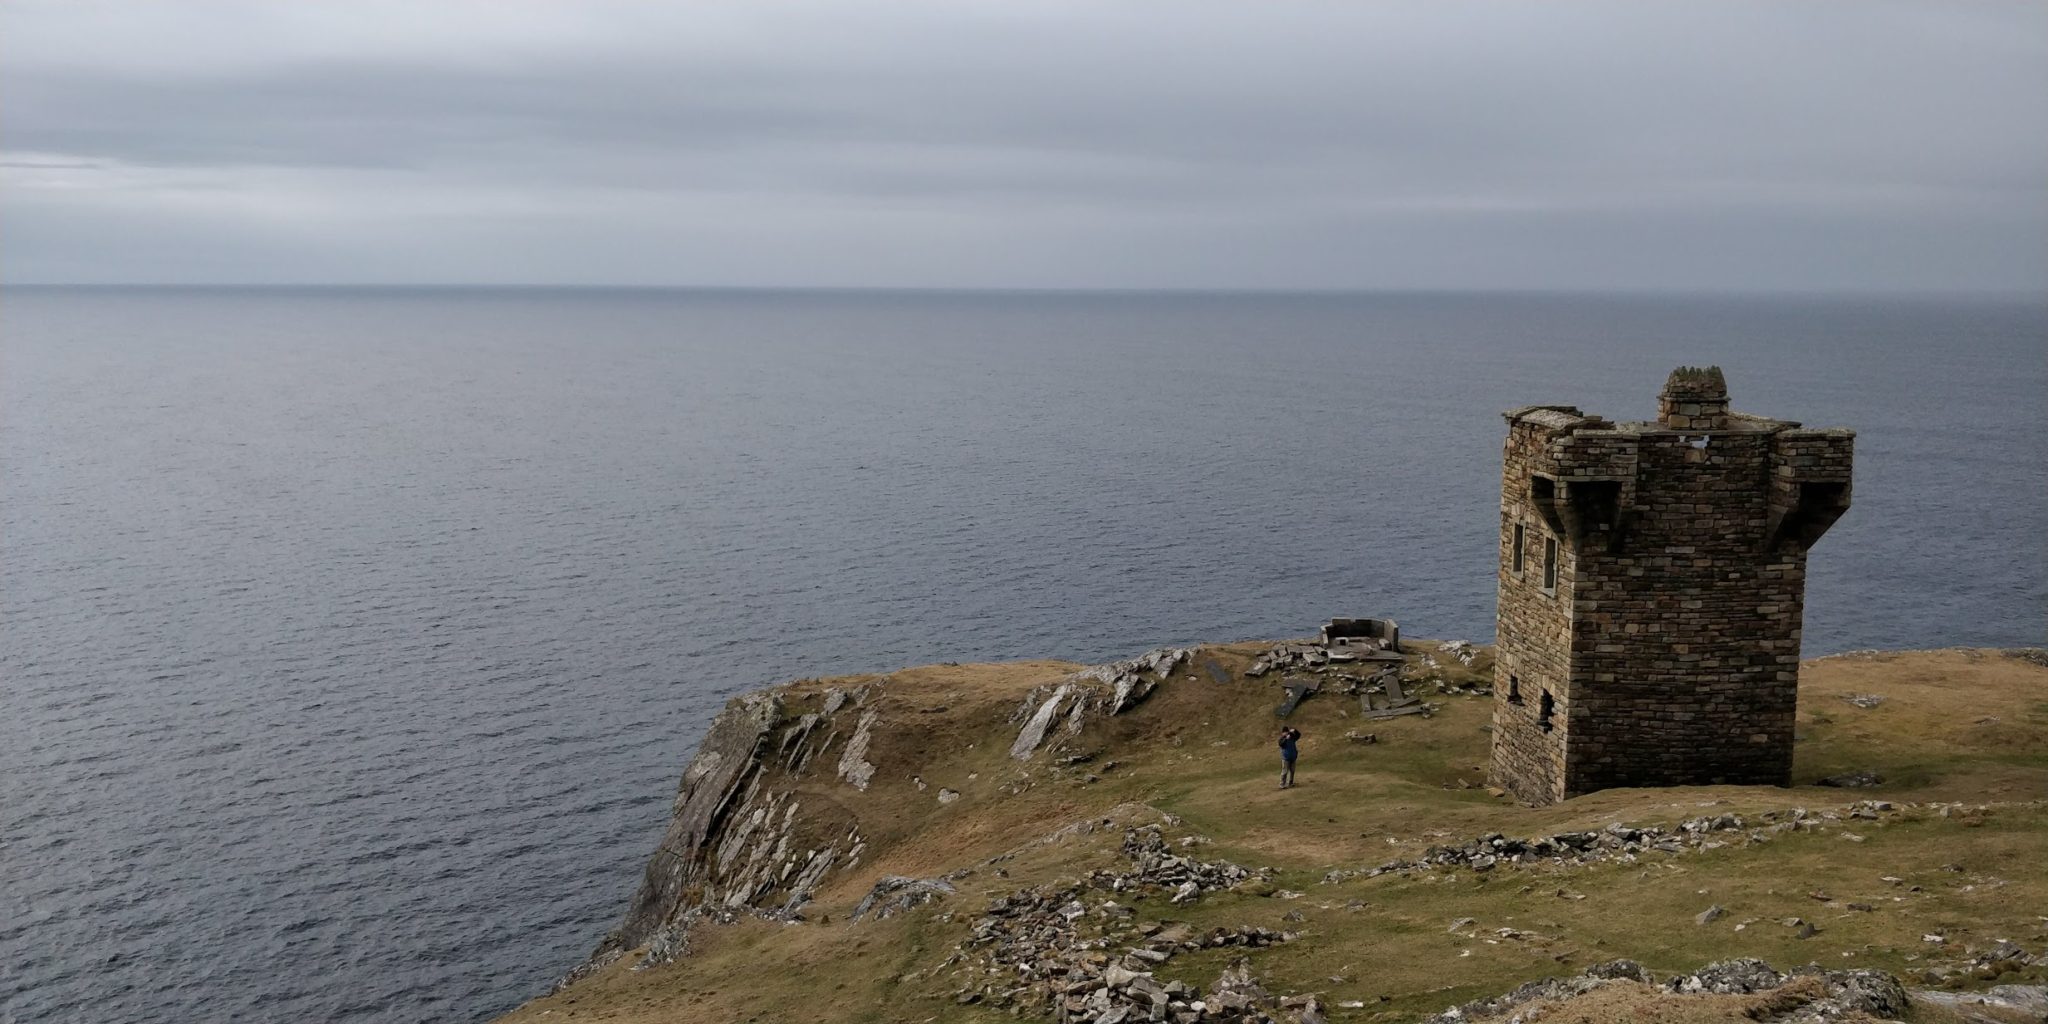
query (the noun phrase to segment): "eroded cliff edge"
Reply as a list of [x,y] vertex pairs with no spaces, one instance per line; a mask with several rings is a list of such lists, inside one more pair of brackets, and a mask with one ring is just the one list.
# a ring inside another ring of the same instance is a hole
[[[872,804],[899,819],[907,809],[888,799],[861,799],[874,784],[880,760],[937,808],[955,802],[961,790],[924,781],[917,768],[949,760],[946,748],[970,733],[965,751],[986,742],[990,726],[1017,726],[1005,752],[1012,761],[1028,764],[1043,746],[1064,752],[1094,719],[1128,712],[1190,660],[1189,650],[1162,649],[1129,661],[1089,667],[1047,661],[998,666],[946,666],[824,683],[805,681],[735,698],[717,715],[683,775],[669,825],[626,916],[568,981],[602,968],[629,950],[647,945],[656,959],[672,958],[686,941],[689,926],[707,917],[728,921],[738,914],[796,920],[827,876],[857,870],[870,847],[856,809]],[[904,839],[901,827],[885,830],[884,843]],[[980,772],[970,771],[962,786],[980,779]],[[1010,784],[1029,784],[1028,771]]]
[[[1686,972],[1731,955],[1885,968],[1921,985],[1936,971],[1966,987],[2048,968],[2048,925],[2017,908],[2048,903],[2048,879],[2014,877],[2009,864],[2048,857],[2048,673],[2034,660],[1978,651],[1851,655],[1807,663],[1802,684],[1800,784],[1790,789],[1735,787],[1618,791],[1532,811],[1485,791],[1488,651],[1419,641],[1390,680],[1357,665],[1308,664],[1304,645],[1216,644],[1093,668],[1057,662],[927,667],[884,675],[801,681],[733,700],[718,717],[682,778],[670,827],[625,918],[563,990],[514,1016],[787,1020],[795,1007],[818,1019],[1098,1019],[1121,1008],[1185,1019],[1417,1019],[1615,954],[1637,954],[1656,972]],[[1306,731],[1301,789],[1277,791],[1270,734],[1290,688],[1313,687],[1290,719]],[[1390,703],[1388,681],[1415,712],[1367,718]],[[1687,874],[1643,891],[1640,872]],[[845,1011],[812,1012],[821,988]],[[1643,929],[1670,933],[1641,953]]]

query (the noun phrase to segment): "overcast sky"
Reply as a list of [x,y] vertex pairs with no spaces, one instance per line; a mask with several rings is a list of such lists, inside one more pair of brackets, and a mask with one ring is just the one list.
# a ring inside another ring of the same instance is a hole
[[8,282],[320,282],[1175,288],[2048,289],[2048,3],[1429,3],[983,0],[682,3],[488,0],[177,1],[6,0],[0,12],[0,277]]

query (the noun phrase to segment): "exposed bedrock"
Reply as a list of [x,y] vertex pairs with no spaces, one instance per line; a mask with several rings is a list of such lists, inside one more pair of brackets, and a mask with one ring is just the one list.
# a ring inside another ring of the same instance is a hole
[[[884,744],[901,744],[904,732],[925,727],[917,713],[944,712],[944,707],[888,710],[888,686],[817,690],[816,684],[794,684],[735,698],[717,715],[682,777],[668,829],[647,866],[642,884],[623,920],[564,983],[589,974],[637,947],[648,946],[651,961],[668,959],[686,950],[690,924],[702,918],[747,915],[796,920],[819,887],[860,866],[869,841],[849,803],[857,804],[875,782]],[[1188,650],[1163,649],[1132,660],[1085,668],[1031,692],[1017,714],[1023,725],[1008,749],[1020,761],[1039,755],[1054,735],[1077,735],[1088,717],[1115,715],[1136,706],[1177,668],[1189,662]],[[958,792],[941,787],[933,798],[935,806],[958,800]]]
[[648,863],[640,889],[621,924],[603,940],[584,970],[598,966],[643,943],[674,916],[689,895],[701,892],[716,866],[710,862],[713,842],[759,769],[762,749],[782,716],[781,700],[773,692],[748,694],[734,699],[717,715],[683,775],[668,830]]

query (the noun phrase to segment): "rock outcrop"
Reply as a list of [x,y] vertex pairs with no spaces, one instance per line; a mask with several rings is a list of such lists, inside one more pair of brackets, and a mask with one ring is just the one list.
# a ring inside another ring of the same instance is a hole
[[[865,793],[877,783],[883,735],[915,727],[893,719],[876,705],[881,688],[832,688],[816,693],[791,685],[735,698],[718,714],[684,774],[667,832],[648,864],[641,887],[624,919],[564,984],[607,965],[628,951],[645,945],[655,963],[684,951],[690,926],[706,916],[726,921],[742,914],[796,921],[818,887],[859,864],[869,845],[857,817],[830,793]],[[1191,656],[1186,649],[1160,649],[1133,659],[1081,669],[1031,692],[1015,717],[1024,721],[1009,750],[1014,759],[1029,761],[1055,736],[1077,736],[1092,718],[1123,713],[1135,707]],[[862,915],[883,916],[944,892],[946,882],[895,879],[882,882]],[[958,789],[940,787],[934,806],[944,806],[961,799]]]
[[[858,827],[829,805],[810,805],[788,785],[764,785],[764,775],[784,781],[814,775],[821,756],[847,726],[848,738],[833,770],[835,778],[857,789],[866,789],[876,768],[865,757],[878,713],[860,706],[864,696],[833,689],[818,699],[819,710],[788,717],[782,690],[736,697],[718,714],[684,774],[667,832],[651,859],[627,915],[565,983],[601,968],[632,948],[648,945],[653,961],[672,957],[686,947],[688,926],[706,915],[727,919],[739,913],[793,918],[830,871],[856,864],[865,847]],[[858,713],[854,723],[840,721]]]
[[1055,720],[1061,720],[1065,734],[1079,734],[1091,712],[1112,716],[1122,714],[1138,705],[1177,668],[1189,662],[1191,650],[1162,647],[1133,659],[1085,668],[1053,685],[1031,691],[1013,717],[1025,723],[1010,748],[1011,758],[1028,761],[1052,733]]
[[701,888],[707,876],[715,872],[711,841],[719,835],[742,793],[759,770],[762,748],[782,714],[781,701],[773,692],[744,695],[729,702],[712,723],[697,752],[683,774],[667,833],[650,859],[640,889],[624,921],[606,938],[578,974],[597,968],[653,937],[655,931],[667,923],[692,889]]

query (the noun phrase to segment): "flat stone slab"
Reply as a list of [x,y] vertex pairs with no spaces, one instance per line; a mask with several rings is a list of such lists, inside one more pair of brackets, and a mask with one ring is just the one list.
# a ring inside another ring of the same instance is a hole
[[1405,704],[1415,702],[1417,698],[1406,695],[1402,690],[1398,674],[1389,674],[1384,680],[1385,693],[1388,707],[1400,707]]
[[1276,717],[1285,718],[1289,716],[1307,696],[1316,692],[1319,687],[1306,683],[1290,683],[1285,686],[1286,699],[1275,710]]
[[1402,707],[1372,710],[1364,711],[1364,717],[1371,719],[1381,719],[1423,713],[1427,708],[1419,702]]

